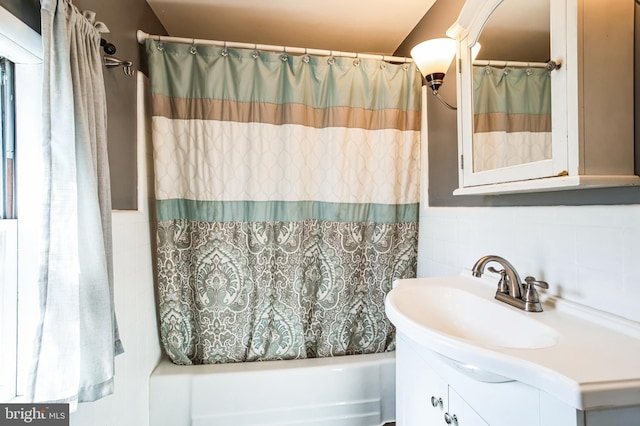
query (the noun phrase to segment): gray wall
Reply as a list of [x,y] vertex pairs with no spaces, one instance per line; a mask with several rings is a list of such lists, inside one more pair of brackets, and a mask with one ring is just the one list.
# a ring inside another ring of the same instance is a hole
[[[559,205],[614,204],[640,204],[640,188],[615,188],[580,190],[527,194],[499,195],[477,195],[453,196],[452,192],[458,185],[456,112],[445,108],[432,96],[428,96],[429,166],[429,202],[431,206],[458,206]],[[446,36],[445,31],[456,20],[465,0],[438,0],[396,51],[397,56],[407,56],[414,45],[428,39]],[[452,104],[456,102],[456,93],[455,64],[453,64],[439,93]],[[636,84],[636,98],[635,168],[636,174],[640,174],[640,138],[637,126],[640,121],[640,90]],[[636,31],[636,81],[640,81],[639,73],[640,67],[640,31]],[[636,5],[636,28],[640,25],[639,11],[640,6]]]

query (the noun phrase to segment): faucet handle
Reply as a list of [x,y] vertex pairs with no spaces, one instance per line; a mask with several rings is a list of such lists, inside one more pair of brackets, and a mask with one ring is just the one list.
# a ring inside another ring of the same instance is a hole
[[530,276],[525,277],[525,281],[524,285],[526,286],[530,286],[535,285],[545,289],[548,289],[549,287],[548,283],[546,281],[538,280],[534,277]]
[[507,273],[505,269],[498,270],[493,267],[494,266],[490,266],[487,268],[490,272],[495,273],[499,273],[501,277],[498,283],[498,287],[497,291],[501,293],[509,293],[509,284],[507,278]]
[[550,287],[546,281],[538,280],[534,277],[530,276],[527,276],[524,281],[524,291],[523,300],[526,302],[535,303],[539,303],[539,297],[537,292],[534,286],[538,286],[547,290]]

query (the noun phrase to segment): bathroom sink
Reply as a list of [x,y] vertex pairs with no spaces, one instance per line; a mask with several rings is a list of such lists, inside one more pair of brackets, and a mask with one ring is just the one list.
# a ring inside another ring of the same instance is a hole
[[388,296],[388,314],[413,325],[428,334],[438,335],[443,338],[456,339],[476,345],[521,349],[534,349],[552,346],[558,342],[559,336],[554,329],[503,303],[444,283],[439,284],[425,285],[402,285],[393,290]]
[[480,382],[494,382],[517,381],[540,390],[580,410],[597,409],[607,407],[640,405],[640,364],[636,355],[640,352],[640,323],[628,320],[548,294],[541,295],[543,312],[526,312],[494,298],[500,276],[475,277],[467,270],[456,276],[435,277],[398,280],[385,299],[385,313],[396,328],[398,337],[405,341],[410,341],[431,357]]

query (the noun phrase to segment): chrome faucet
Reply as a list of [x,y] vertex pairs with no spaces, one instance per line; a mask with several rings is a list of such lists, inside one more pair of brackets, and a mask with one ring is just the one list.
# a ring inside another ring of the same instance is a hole
[[[502,257],[494,255],[488,255],[481,258],[475,263],[472,269],[472,275],[476,277],[481,277],[487,264],[490,262],[494,262],[498,263],[503,267],[503,271],[496,271],[495,269],[491,272],[497,272],[504,276],[506,274],[507,284],[507,291],[510,296],[517,299],[521,299],[521,295],[522,293],[520,285],[521,281],[519,276],[512,264]],[[499,292],[504,293],[504,290]]]
[[[488,255],[481,258],[475,263],[472,269],[472,275],[476,277],[481,277],[487,265],[491,262],[496,262],[502,266],[503,270],[497,270],[492,267],[486,268],[490,271],[501,275],[495,298],[511,305],[529,312],[542,312],[542,307],[537,292],[533,285],[548,289],[548,282],[538,280],[531,276],[527,276],[523,284],[514,266],[504,258],[494,255]],[[521,286],[524,285],[524,291]]]

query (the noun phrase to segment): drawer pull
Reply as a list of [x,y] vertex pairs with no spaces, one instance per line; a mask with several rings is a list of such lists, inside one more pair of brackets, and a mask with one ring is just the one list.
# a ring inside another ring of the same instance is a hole
[[431,399],[431,403],[434,408],[440,407],[441,409],[443,406],[443,402],[442,398],[437,398],[434,396],[432,396]]

